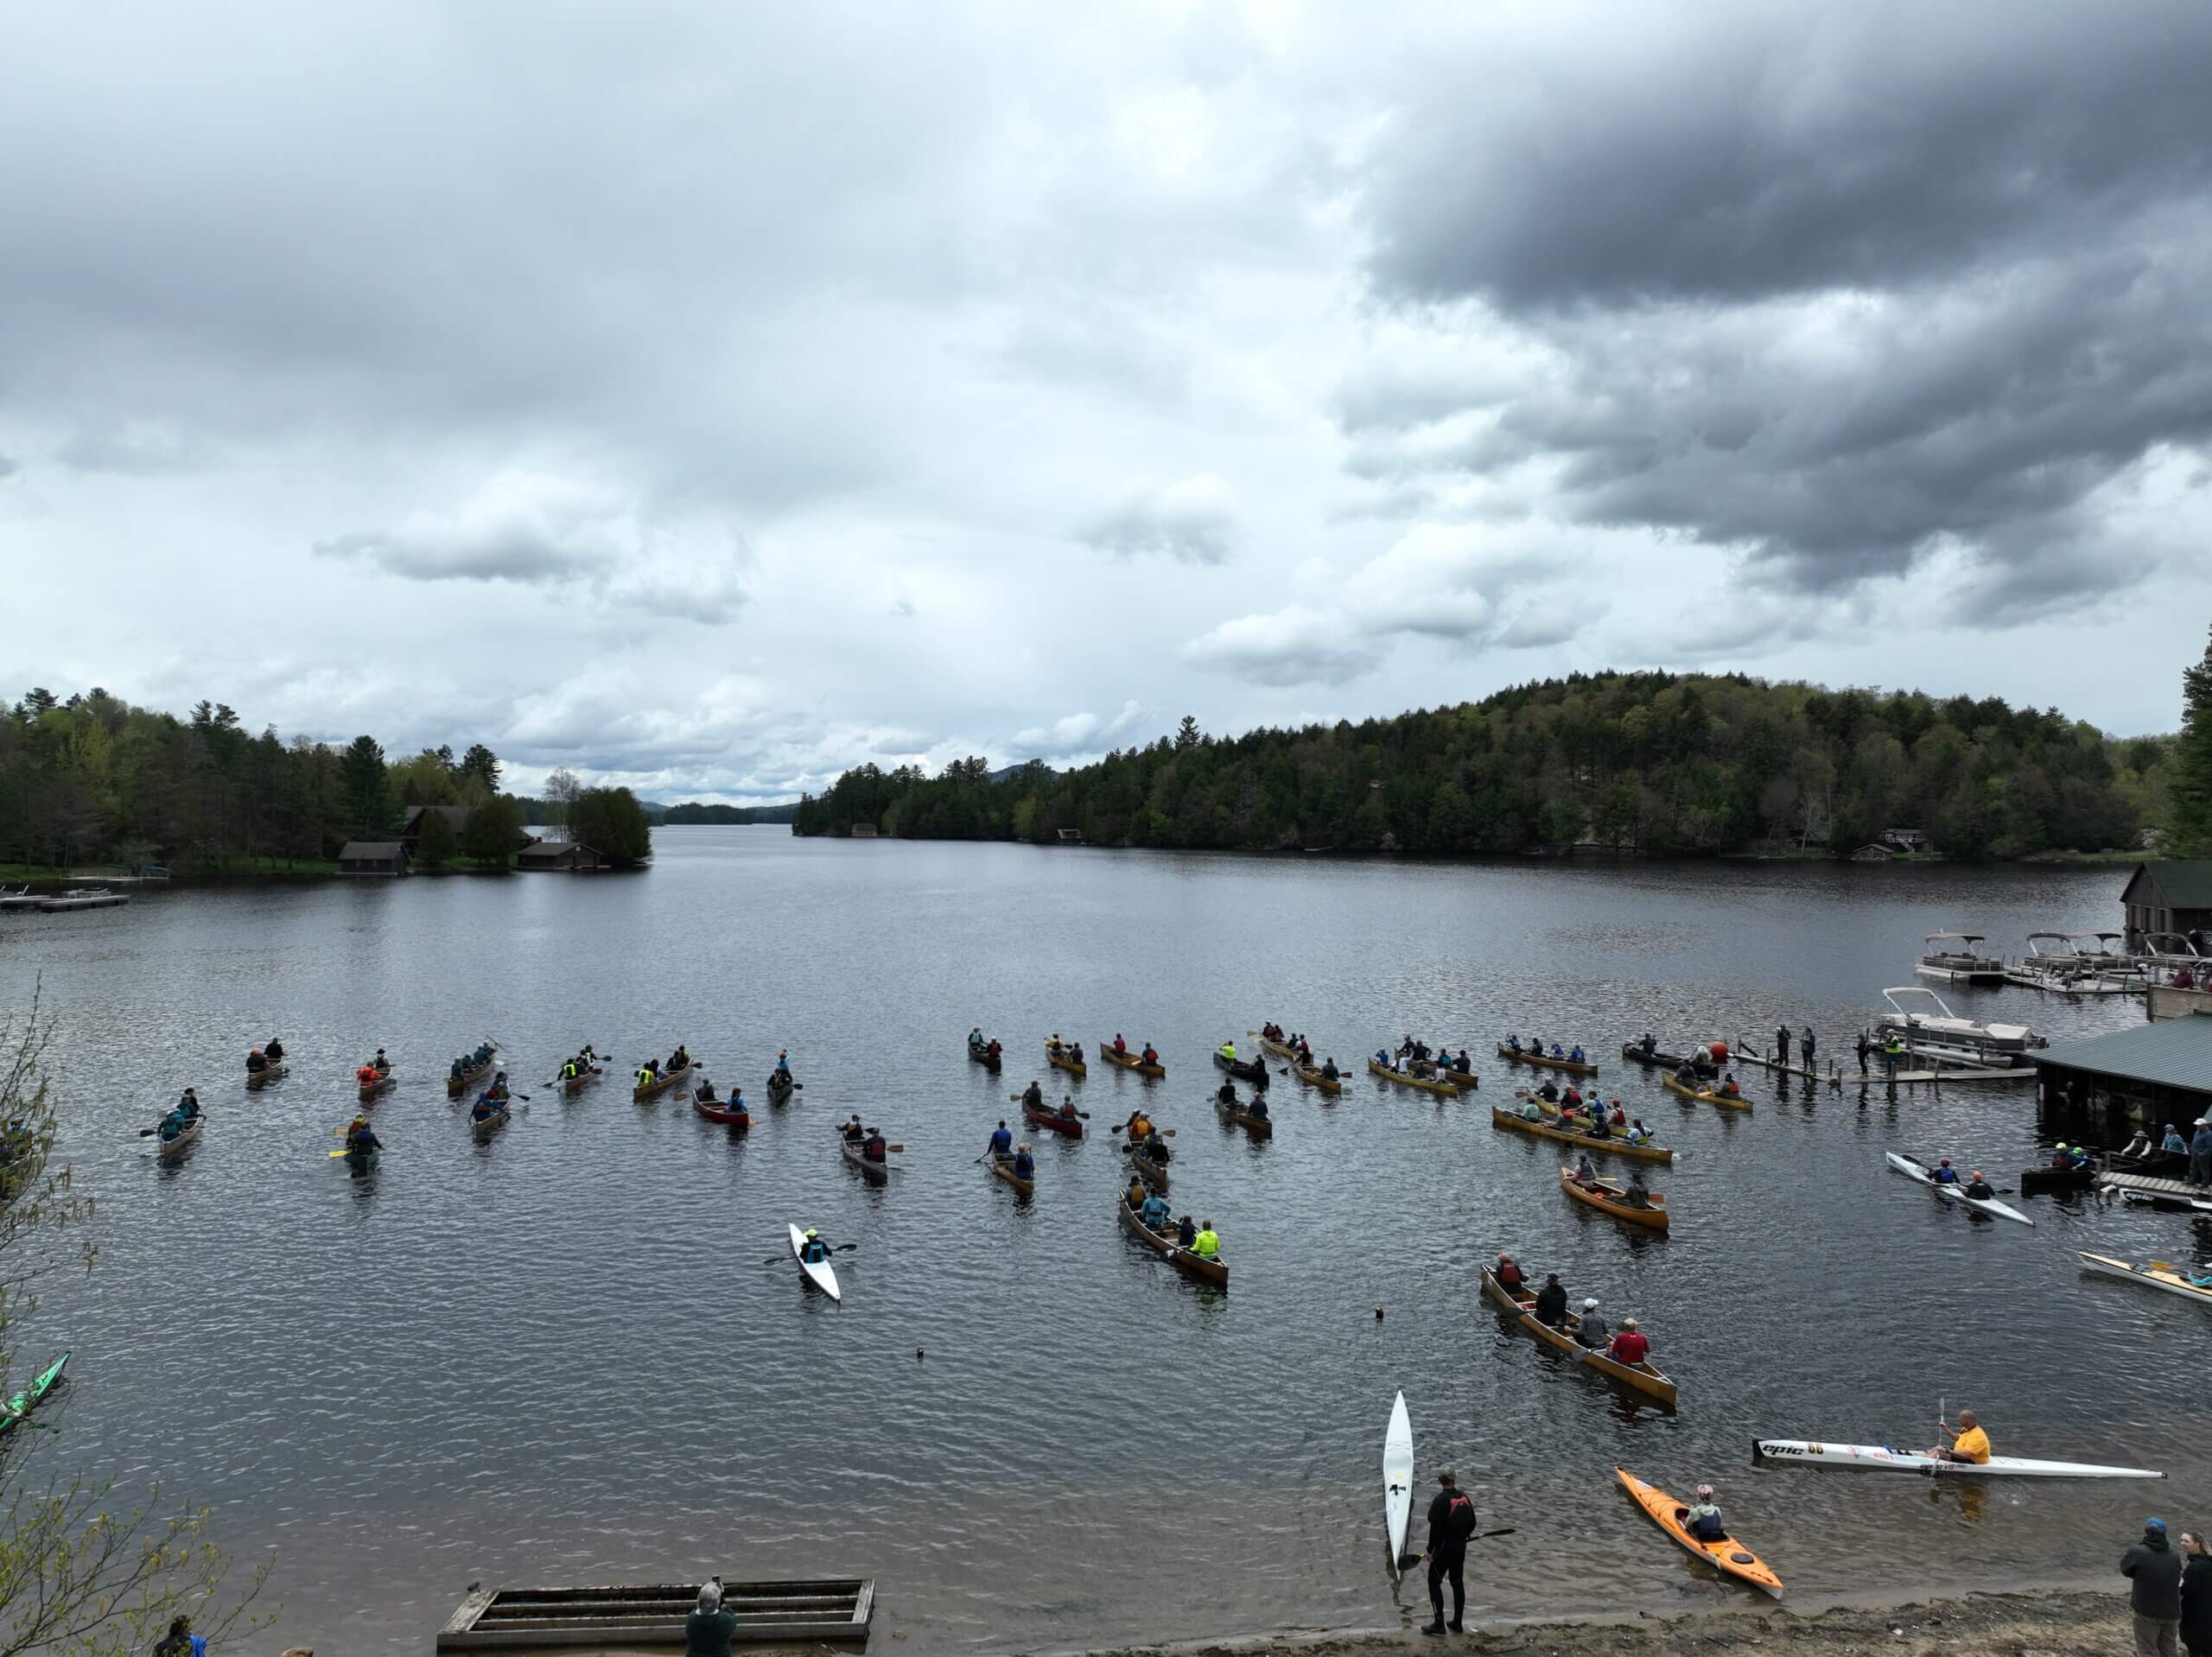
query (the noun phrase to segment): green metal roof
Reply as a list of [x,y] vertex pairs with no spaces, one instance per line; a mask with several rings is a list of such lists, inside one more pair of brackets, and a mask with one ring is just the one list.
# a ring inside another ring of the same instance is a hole
[[2212,909],[2212,860],[2163,860],[2142,863],[2129,881],[2128,892],[2133,892],[2139,882],[2147,883],[2158,892],[2165,907],[2184,909]]
[[2204,1093],[2212,1098],[2212,1016],[2196,1014],[2053,1046],[2032,1053],[2036,1063],[2059,1066],[2101,1075]]

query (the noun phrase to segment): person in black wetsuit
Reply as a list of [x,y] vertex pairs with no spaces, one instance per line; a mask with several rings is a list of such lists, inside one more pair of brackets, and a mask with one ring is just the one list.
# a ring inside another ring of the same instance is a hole
[[[1464,1570],[1467,1544],[1476,1530],[1477,1518],[1472,1501],[1457,1489],[1454,1474],[1446,1470],[1438,1475],[1440,1489],[1427,1512],[1428,1544],[1424,1557],[1428,1563],[1427,1583],[1434,1615],[1432,1622],[1422,1629],[1423,1634],[1440,1636],[1447,1631],[1463,1632]],[[1448,1625],[1445,1621],[1442,1588],[1447,1577],[1452,1590],[1452,1613]]]
[[1563,1322],[1567,1311],[1567,1295],[1556,1273],[1550,1273],[1536,1295],[1534,1308],[1534,1315],[1541,1322],[1556,1326]]

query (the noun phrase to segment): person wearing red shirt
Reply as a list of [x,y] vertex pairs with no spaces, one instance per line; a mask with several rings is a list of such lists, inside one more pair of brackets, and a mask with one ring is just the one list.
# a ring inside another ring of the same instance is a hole
[[1610,1344],[1608,1355],[1616,1361],[1626,1364],[1642,1363],[1647,1361],[1649,1348],[1648,1340],[1640,1331],[1634,1317],[1623,1317],[1619,1330]]

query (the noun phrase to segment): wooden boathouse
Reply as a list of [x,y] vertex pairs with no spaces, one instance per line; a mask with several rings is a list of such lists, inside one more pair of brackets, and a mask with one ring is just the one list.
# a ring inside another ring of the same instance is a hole
[[2129,949],[2139,949],[2149,937],[2161,933],[2191,937],[2212,931],[2212,860],[2171,860],[2139,863],[2122,893]]
[[517,854],[518,871],[582,873],[599,872],[603,867],[603,860],[594,849],[578,842],[535,838]]
[[349,841],[342,848],[338,860],[342,873],[394,877],[410,873],[410,857],[404,844],[396,841]]
[[2156,1131],[2171,1122],[2179,1125],[2186,1138],[2193,1123],[2212,1113],[2212,1017],[2200,1015],[2167,1019],[2033,1051],[2026,1056],[2037,1068],[2038,1095],[2046,1109],[2065,1113],[2117,1114]]

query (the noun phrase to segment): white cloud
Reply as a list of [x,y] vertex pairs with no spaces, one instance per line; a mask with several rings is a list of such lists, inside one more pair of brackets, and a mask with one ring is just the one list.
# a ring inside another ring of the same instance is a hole
[[1008,745],[1016,759],[1056,759],[1100,753],[1117,739],[1135,729],[1144,710],[1138,702],[1130,698],[1110,720],[1086,712],[1068,715],[1048,726],[1028,727],[1015,733]]
[[1236,500],[1234,490],[1222,479],[1209,473],[1196,474],[1158,488],[1140,487],[1124,492],[1118,502],[1090,520],[1077,532],[1080,538],[1095,548],[1125,556],[1156,554],[1189,564],[1219,564],[1228,560],[1236,538]]

